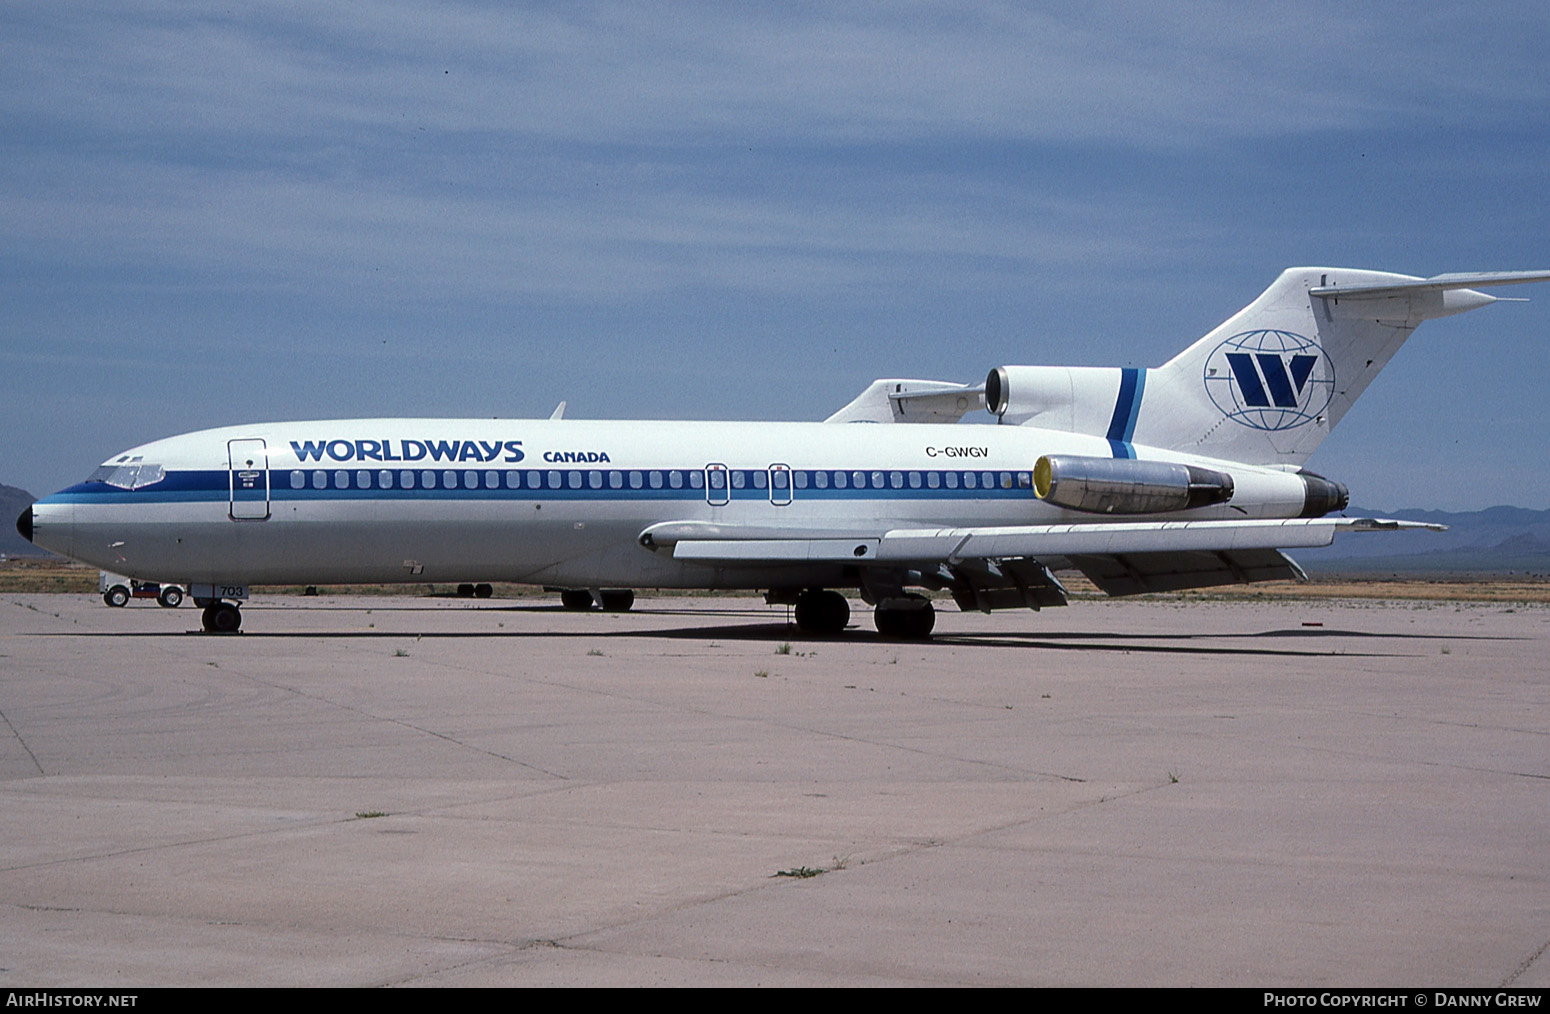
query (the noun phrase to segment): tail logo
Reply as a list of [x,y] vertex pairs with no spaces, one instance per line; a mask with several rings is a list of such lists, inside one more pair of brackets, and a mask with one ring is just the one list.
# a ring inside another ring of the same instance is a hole
[[1316,341],[1288,331],[1263,329],[1240,333],[1223,341],[1206,358],[1204,384],[1214,404],[1230,419],[1242,425],[1268,432],[1295,428],[1316,420],[1329,404],[1334,390],[1333,366]]

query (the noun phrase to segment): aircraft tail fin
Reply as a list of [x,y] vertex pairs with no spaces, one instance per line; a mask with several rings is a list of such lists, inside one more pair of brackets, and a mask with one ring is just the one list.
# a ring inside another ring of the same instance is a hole
[[[1497,300],[1476,288],[1550,280],[1548,271],[1439,275],[1428,279],[1381,272],[1327,268],[1293,268],[1287,270],[1252,303],[1160,368],[1123,373],[1136,375],[1129,386],[1131,400],[1123,433],[1125,441],[1253,464],[1301,466],[1421,322],[1478,308]],[[1124,402],[1127,387],[1121,379],[1118,398]]]

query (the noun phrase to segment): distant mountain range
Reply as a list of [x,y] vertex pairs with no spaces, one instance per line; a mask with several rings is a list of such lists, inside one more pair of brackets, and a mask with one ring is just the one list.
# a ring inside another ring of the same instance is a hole
[[1550,576],[1550,511],[1500,506],[1469,512],[1410,510],[1384,511],[1353,507],[1344,512],[1347,516],[1388,518],[1449,525],[1447,532],[1356,533],[1338,536],[1333,545],[1319,549],[1302,549],[1289,552],[1310,574],[1330,573],[1397,574],[1403,576],[1455,574]]
[[[1413,576],[1464,574],[1550,576],[1550,511],[1501,506],[1470,512],[1411,510],[1386,511],[1352,507],[1344,513],[1353,517],[1381,517],[1449,525],[1449,531],[1354,534],[1339,536],[1330,548],[1293,550],[1290,554],[1311,574],[1393,574]],[[13,522],[36,498],[25,490],[0,484],[0,554],[7,556],[48,556],[47,552],[21,538]]]

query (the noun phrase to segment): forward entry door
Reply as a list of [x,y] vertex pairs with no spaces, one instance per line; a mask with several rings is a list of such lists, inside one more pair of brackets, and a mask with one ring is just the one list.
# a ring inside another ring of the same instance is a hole
[[270,487],[266,444],[264,439],[228,440],[230,493],[229,516],[234,520],[264,520],[270,516]]

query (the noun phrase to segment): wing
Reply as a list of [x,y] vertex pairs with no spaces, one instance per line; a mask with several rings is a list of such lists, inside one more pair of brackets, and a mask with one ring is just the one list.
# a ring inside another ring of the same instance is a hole
[[671,550],[675,560],[721,566],[787,563],[848,563],[859,567],[890,585],[899,583],[901,574],[929,587],[950,589],[963,609],[1063,605],[1067,595],[1052,571],[1078,569],[1110,596],[1282,579],[1306,579],[1302,570],[1280,550],[1329,545],[1338,532],[1364,531],[1443,530],[1444,526],[1378,519],[1321,518],[1259,520],[1142,522],[890,530],[876,533],[727,526],[693,522],[671,522],[647,528],[640,540],[649,548]]

